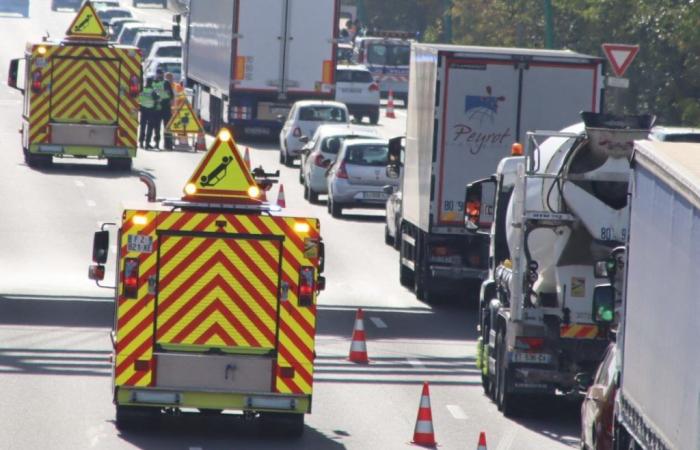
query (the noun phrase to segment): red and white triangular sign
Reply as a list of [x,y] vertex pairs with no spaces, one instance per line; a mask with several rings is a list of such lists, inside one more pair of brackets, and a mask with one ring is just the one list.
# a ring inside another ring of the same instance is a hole
[[613,44],[605,43],[607,44],[602,44],[602,48],[608,59],[616,76],[621,77],[633,61],[639,50],[639,45]]

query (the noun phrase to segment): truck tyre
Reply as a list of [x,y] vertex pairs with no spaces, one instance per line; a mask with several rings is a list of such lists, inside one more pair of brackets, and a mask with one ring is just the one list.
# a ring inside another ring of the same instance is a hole
[[112,170],[119,171],[130,171],[132,167],[132,158],[108,158],[108,168]]
[[508,392],[508,386],[510,383],[510,370],[506,366],[505,362],[506,354],[506,349],[504,331],[499,331],[497,336],[496,347],[497,356],[496,363],[497,378],[496,395],[496,402],[498,409],[502,412],[505,417],[514,417],[515,395]]
[[261,429],[265,436],[274,436],[299,437],[304,433],[304,414],[294,413],[274,413],[264,412],[260,413]]
[[372,111],[369,115],[370,124],[375,125],[378,123],[379,117],[379,109]]
[[394,244],[395,239],[391,237],[390,233],[389,232],[388,226],[385,224],[384,232],[385,244],[391,246],[395,245]]
[[159,410],[152,408],[118,405],[116,406],[115,423],[118,430],[123,431],[142,429],[148,429]]
[[41,155],[30,153],[28,149],[24,149],[24,156],[25,162],[29,167],[36,168],[43,168],[50,167],[52,163],[52,156],[48,155]]
[[[401,245],[399,249],[399,265],[400,269],[399,280],[401,285],[408,288],[412,288],[414,284],[414,280],[415,274],[412,270],[405,266],[402,262],[405,256],[405,245]],[[400,229],[398,229],[397,234],[398,235],[405,233],[409,233],[406,225],[402,225]]]

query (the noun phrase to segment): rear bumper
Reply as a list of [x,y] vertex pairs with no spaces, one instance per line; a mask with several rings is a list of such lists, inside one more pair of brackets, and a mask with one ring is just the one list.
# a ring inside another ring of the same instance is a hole
[[47,155],[59,157],[74,156],[82,157],[113,158],[134,158],[138,149],[130,147],[112,147],[90,146],[75,145],[55,144],[30,144],[29,152],[33,154]]
[[485,269],[467,267],[430,265],[429,269],[432,277],[458,281],[456,280],[476,279],[485,280],[489,272]]
[[311,409],[311,395],[297,395],[266,393],[242,392],[208,391],[191,389],[183,390],[156,388],[148,388],[116,387],[115,404],[127,406],[138,406],[159,408],[164,407],[171,407],[260,412],[265,411],[274,412],[309,413]]
[[375,104],[354,104],[346,103],[348,110],[351,115],[362,114],[379,113],[380,106],[379,103]]
[[282,124],[279,121],[251,119],[231,119],[229,122],[235,129],[249,136],[277,136],[282,128]]
[[321,194],[327,194],[327,181],[325,175],[327,169],[316,166],[311,162],[311,168],[309,174],[307,183],[312,190],[316,193]]
[[330,188],[330,192],[332,192],[333,202],[345,208],[350,208],[354,207],[363,208],[376,208],[385,209],[387,198],[383,198],[371,199],[362,197],[363,193],[370,192],[383,193],[383,186],[377,186],[355,185],[350,184],[346,181],[340,180],[334,180]]

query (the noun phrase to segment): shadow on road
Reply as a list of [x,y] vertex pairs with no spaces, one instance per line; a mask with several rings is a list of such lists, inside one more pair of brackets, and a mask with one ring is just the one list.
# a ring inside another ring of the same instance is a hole
[[0,294],[0,325],[58,326],[63,327],[84,327],[111,328],[114,321],[114,305],[112,297],[89,297],[50,295],[26,295]]
[[[155,178],[155,176],[150,169],[142,170],[119,171],[110,168],[106,165],[100,165],[93,163],[87,163],[61,162],[59,163],[52,163],[51,166],[45,167],[28,168],[37,172],[50,175],[67,176],[75,176],[75,175],[114,179],[133,178],[138,178],[144,172],[148,173]],[[21,164],[27,166],[24,162]]]
[[570,447],[579,448],[579,440],[578,436],[581,421],[580,410],[580,402],[572,400],[560,396],[553,398],[543,398],[533,399],[525,403],[514,417],[509,418],[524,427]]
[[226,414],[215,416],[192,413],[175,416],[162,415],[148,424],[148,429],[120,432],[120,438],[136,447],[145,449],[158,448],[182,448],[183,446],[191,448],[204,447],[201,443],[206,442],[206,450],[234,448],[251,449],[261,448],[338,450],[346,447],[340,440],[349,433],[339,430],[335,436],[327,436],[307,425],[301,438],[289,438],[265,435],[257,419],[245,420],[242,415]]

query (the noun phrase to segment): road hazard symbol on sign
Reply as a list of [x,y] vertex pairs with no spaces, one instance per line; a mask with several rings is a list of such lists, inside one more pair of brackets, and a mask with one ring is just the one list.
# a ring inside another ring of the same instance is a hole
[[66,37],[71,38],[88,39],[107,40],[107,32],[90,1],[86,1],[81,8],[69,27],[66,33]]
[[222,130],[213,145],[205,155],[185,186],[185,200],[192,200],[226,202],[260,203],[260,191],[255,181],[246,166],[229,131]]
[[192,108],[188,101],[184,101],[183,103],[166,125],[166,130],[171,133],[198,133],[203,131],[203,128],[200,122],[194,113]]

